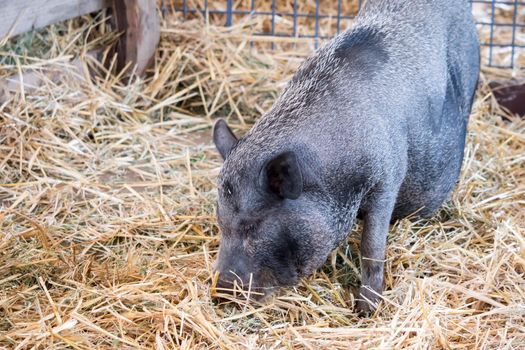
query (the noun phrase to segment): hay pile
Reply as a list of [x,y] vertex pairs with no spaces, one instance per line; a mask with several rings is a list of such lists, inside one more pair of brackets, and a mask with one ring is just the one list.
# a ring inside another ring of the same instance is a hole
[[[240,135],[248,130],[255,119],[268,108],[309,49],[304,46],[273,51],[248,44],[246,22],[229,29],[204,25],[198,21],[166,21],[154,72],[145,82],[134,78],[124,85],[84,52],[98,45],[97,40],[109,40],[100,18],[84,18],[28,35],[40,36],[46,46],[40,58],[30,57],[14,42],[5,43],[1,51],[2,77],[28,71],[43,79],[40,87],[10,95],[0,108],[0,349],[54,348],[195,349],[287,348],[327,349],[370,348],[525,348],[525,121],[512,116],[508,123],[486,86],[487,74],[510,75],[510,71],[484,71],[472,117],[461,181],[451,199],[434,219],[411,222],[403,220],[392,227],[389,237],[385,301],[371,318],[359,318],[353,311],[353,291],[358,285],[358,227],[321,270],[294,289],[287,289],[262,305],[214,304],[207,283],[220,241],[214,215],[215,180],[222,162],[210,142],[210,128],[215,117],[227,117]],[[88,66],[102,73],[96,79],[88,80]],[[69,64],[72,53],[81,55],[80,65]]]

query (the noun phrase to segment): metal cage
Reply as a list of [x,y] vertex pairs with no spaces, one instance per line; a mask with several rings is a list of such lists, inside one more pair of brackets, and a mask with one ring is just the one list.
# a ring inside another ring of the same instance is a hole
[[[360,8],[362,0],[238,0],[163,0],[162,5],[162,11],[180,15],[184,20],[200,14],[215,24],[231,26],[248,17],[262,18],[266,24],[252,34],[256,35],[295,38],[309,38],[316,48],[319,41],[328,39],[348,27]],[[501,68],[525,68],[525,1],[511,0],[470,0],[471,5],[480,37],[483,64],[490,67]]]

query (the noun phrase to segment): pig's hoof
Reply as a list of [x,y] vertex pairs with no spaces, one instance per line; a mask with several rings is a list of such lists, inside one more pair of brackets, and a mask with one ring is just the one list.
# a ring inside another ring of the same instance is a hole
[[375,311],[378,303],[380,299],[376,294],[367,287],[360,287],[359,293],[356,305],[356,310],[359,314],[364,315],[369,315]]
[[359,315],[364,316],[369,316],[375,311],[375,307],[369,302],[365,300],[359,299],[361,300],[357,300],[356,307],[356,311]]

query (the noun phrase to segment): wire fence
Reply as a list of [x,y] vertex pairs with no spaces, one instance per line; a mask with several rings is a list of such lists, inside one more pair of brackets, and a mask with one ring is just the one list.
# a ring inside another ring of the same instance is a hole
[[[173,13],[188,19],[201,15],[212,23],[228,26],[232,26],[249,17],[261,19],[262,25],[255,30],[253,35],[291,38],[311,39],[315,48],[320,41],[328,39],[350,26],[361,5],[362,0],[250,0],[224,0],[220,1],[208,0],[162,0],[162,13]],[[525,0],[470,0],[471,5],[480,37],[483,63],[487,66],[499,68],[525,68]]]

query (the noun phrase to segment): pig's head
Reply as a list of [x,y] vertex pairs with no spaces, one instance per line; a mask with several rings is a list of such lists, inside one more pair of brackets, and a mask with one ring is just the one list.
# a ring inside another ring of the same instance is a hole
[[300,278],[310,274],[321,265],[343,237],[338,236],[328,222],[327,214],[330,210],[330,205],[322,200],[322,187],[316,180],[318,176],[303,152],[291,150],[273,151],[264,146],[264,151],[254,151],[259,145],[245,139],[238,140],[224,121],[220,120],[214,126],[213,137],[215,145],[225,161],[218,180],[218,196],[217,209],[218,223],[222,232],[219,254],[215,267],[219,274],[218,287],[225,289],[232,288],[234,282],[243,289],[258,292],[257,294],[268,295],[280,286],[291,286],[297,284]]

